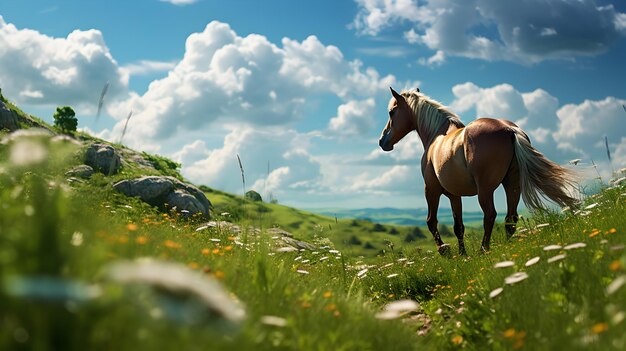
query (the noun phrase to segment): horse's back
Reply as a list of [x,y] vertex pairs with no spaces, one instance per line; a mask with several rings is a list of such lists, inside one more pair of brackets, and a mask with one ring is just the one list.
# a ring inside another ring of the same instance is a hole
[[486,118],[480,118],[469,124],[465,129],[465,156],[468,163],[468,168],[475,178],[478,188],[494,189],[501,183],[510,167],[514,154],[514,147],[513,142],[514,134],[511,128],[516,126],[514,123],[506,120]]

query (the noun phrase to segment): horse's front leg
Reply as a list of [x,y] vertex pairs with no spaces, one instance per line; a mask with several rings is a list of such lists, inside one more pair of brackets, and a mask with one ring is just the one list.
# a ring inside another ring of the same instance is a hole
[[462,201],[460,196],[450,195],[452,194],[447,194],[450,201],[452,211],[454,220],[454,232],[458,240],[459,250],[460,255],[467,255],[465,248],[464,241],[464,228],[462,216]]
[[438,230],[438,224],[437,215],[440,198],[443,192],[440,186],[430,186],[426,185],[425,190],[425,194],[428,207],[427,225],[429,230],[433,236],[439,252],[442,256],[449,256],[451,252],[449,245],[444,243],[442,240]]

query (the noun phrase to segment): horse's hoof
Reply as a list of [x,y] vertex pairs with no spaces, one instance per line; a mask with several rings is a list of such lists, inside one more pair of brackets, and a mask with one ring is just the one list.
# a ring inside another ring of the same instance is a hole
[[451,251],[452,251],[449,244],[444,244],[438,247],[438,251],[441,256],[450,257],[451,257]]
[[489,247],[490,246],[481,246],[481,250],[483,254],[488,254],[490,250]]

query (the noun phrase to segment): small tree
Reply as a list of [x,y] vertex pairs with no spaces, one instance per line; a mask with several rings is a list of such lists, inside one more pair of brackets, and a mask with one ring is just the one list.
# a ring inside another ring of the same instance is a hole
[[54,125],[60,129],[64,133],[70,133],[76,131],[78,122],[74,111],[71,107],[67,106],[57,107],[56,111],[53,116],[54,120]]

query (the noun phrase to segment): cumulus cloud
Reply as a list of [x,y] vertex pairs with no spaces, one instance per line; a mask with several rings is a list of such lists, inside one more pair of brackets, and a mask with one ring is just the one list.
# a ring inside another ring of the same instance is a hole
[[[241,158],[248,186],[264,195],[270,192],[277,196],[304,191],[307,191],[320,182],[321,176],[319,163],[308,153],[309,144],[307,136],[292,130],[273,128],[256,129],[249,127],[233,128],[225,137],[222,147],[211,150],[207,149],[204,141],[194,141],[183,148],[175,157],[183,163],[182,172],[184,176],[198,184],[203,184],[216,188],[235,193],[240,193],[242,187],[240,170],[237,159],[238,154]],[[270,166],[270,174],[267,173],[268,161]]]
[[441,51],[448,55],[490,60],[504,60],[528,64],[548,59],[567,59],[578,56],[592,56],[604,52],[619,38],[626,35],[626,14],[618,12],[612,5],[601,6],[594,0],[569,1],[525,0],[511,3],[498,0],[429,0],[425,1],[409,0],[355,0],[359,8],[352,25],[361,34],[376,35],[389,26],[405,28],[405,39],[411,43],[418,43],[436,51]]
[[[559,125],[554,135],[560,148],[578,153],[584,156],[597,159],[606,159],[604,140],[604,136],[608,137],[611,149],[615,148],[620,151],[623,143],[626,117],[622,105],[626,104],[626,100],[613,97],[608,97],[602,100],[586,100],[579,104],[568,104],[561,107],[556,113],[559,119]],[[616,151],[618,167],[625,167],[626,163],[619,162],[626,158]]]
[[[259,126],[287,125],[302,118],[306,110],[305,99],[318,94],[333,94],[346,101],[371,97],[397,82],[393,76],[381,76],[375,69],[363,67],[360,61],[347,61],[337,47],[323,44],[313,35],[300,42],[284,38],[280,47],[261,35],[253,34],[241,37],[225,23],[215,21],[208,24],[203,32],[195,33],[187,37],[184,58],[162,79],[154,81],[144,95],[135,95],[112,114],[122,115],[132,108],[135,112],[129,131],[131,145],[144,146],[151,142],[174,135],[177,131],[198,129],[218,121],[222,124],[241,124]],[[114,128],[122,129],[123,120]]]
[[8,23],[0,16],[0,81],[5,92],[19,103],[35,104],[61,104],[82,105],[89,104],[96,105],[103,85],[108,81],[110,85],[108,98],[120,97],[127,92],[128,75],[121,69],[111,54],[100,31],[94,29],[85,31],[75,30],[65,38],[54,38],[29,29],[18,29],[15,25]]
[[560,105],[558,99],[542,88],[529,92],[520,92],[511,85],[503,84],[483,89],[472,82],[455,85],[452,89],[455,99],[450,106],[454,112],[470,114],[474,108],[476,117],[487,117],[504,118],[514,121],[530,135],[531,139],[544,154],[558,162],[563,163],[572,158],[584,158],[588,164],[591,159],[598,160],[607,158],[603,137],[608,136],[610,150],[614,155],[614,166],[623,167],[626,156],[621,155],[624,137],[625,113],[622,106],[626,100],[613,97],[607,97],[601,100],[586,100],[579,104]]
[[352,100],[339,106],[337,112],[337,116],[332,118],[329,122],[328,128],[331,134],[337,135],[341,138],[351,137],[365,134],[374,128],[374,120],[372,115],[375,105],[374,99],[370,98],[362,101],[356,100]]

